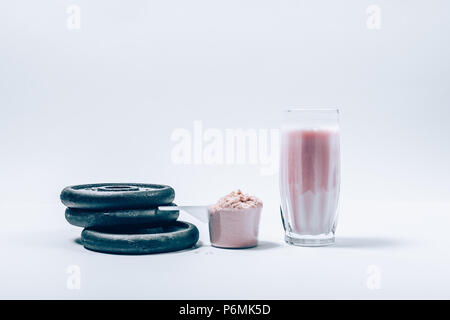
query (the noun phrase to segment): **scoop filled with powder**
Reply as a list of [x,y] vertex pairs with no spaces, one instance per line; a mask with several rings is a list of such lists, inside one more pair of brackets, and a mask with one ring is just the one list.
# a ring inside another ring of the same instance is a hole
[[246,194],[239,190],[234,191],[222,198],[215,204],[209,207],[208,211],[209,215],[209,227],[211,244],[216,247],[227,248],[245,248],[257,246],[258,239],[258,234],[260,217],[263,206],[262,201],[255,197]]

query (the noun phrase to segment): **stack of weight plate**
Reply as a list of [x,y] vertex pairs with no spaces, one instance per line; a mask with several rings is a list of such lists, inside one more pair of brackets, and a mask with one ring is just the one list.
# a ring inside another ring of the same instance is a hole
[[[66,219],[70,224],[84,228],[81,234],[81,241],[84,247],[88,249],[101,252],[131,254],[143,254],[175,251],[189,248],[194,246],[198,240],[199,234],[198,229],[192,224],[177,220],[179,212],[173,202],[175,195],[173,188],[164,185],[150,184],[129,184],[109,183],[107,184],[92,184],[72,186],[64,188],[60,197],[62,202],[67,208],[65,212]],[[174,206],[174,211],[159,211],[158,206]]]

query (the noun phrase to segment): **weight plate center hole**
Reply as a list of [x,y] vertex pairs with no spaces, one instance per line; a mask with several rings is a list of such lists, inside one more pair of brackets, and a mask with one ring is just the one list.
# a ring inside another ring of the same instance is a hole
[[111,185],[109,186],[103,186],[98,188],[98,191],[117,192],[132,191],[138,191],[139,189],[140,188],[135,186],[121,185]]

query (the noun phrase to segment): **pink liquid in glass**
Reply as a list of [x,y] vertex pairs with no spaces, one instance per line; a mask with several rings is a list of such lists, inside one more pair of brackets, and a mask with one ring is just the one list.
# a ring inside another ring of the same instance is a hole
[[340,156],[339,131],[335,129],[287,129],[283,131],[280,165],[280,184],[282,216],[288,242],[295,242],[295,239],[305,236],[315,240],[314,236],[322,235],[324,239],[328,239],[333,242],[337,219],[340,183]]

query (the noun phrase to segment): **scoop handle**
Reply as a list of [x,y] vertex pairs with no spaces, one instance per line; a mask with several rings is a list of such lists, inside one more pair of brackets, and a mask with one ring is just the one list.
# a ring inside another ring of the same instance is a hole
[[160,211],[175,211],[179,210],[184,211],[202,222],[207,223],[208,221],[208,206],[204,205],[205,206],[199,205],[201,206],[159,206],[158,209]]

